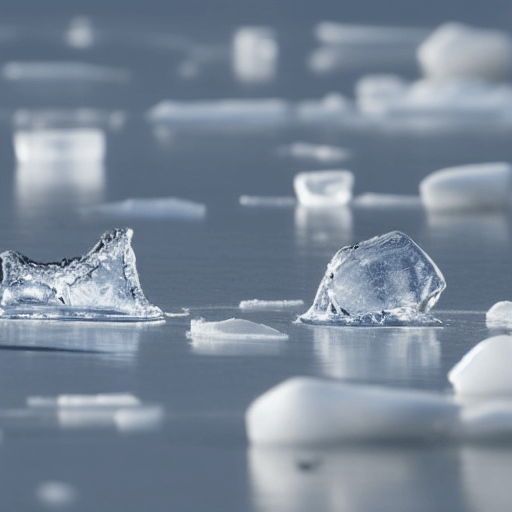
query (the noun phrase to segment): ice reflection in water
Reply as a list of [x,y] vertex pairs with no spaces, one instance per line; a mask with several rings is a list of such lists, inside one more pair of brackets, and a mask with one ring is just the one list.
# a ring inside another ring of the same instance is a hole
[[441,345],[438,339],[439,328],[418,327],[374,328],[326,327],[316,326],[309,328],[313,329],[314,349],[323,372],[326,376],[343,379],[359,379],[367,381],[398,380],[418,380],[430,374],[438,374],[441,362]]
[[306,450],[292,449],[250,448],[248,454],[249,476],[254,509],[259,512],[310,512],[367,511],[386,510],[414,512],[439,510],[460,510],[462,501],[458,481],[458,461],[456,452],[448,449],[400,447],[388,448],[375,446],[371,447],[348,447],[332,450]]

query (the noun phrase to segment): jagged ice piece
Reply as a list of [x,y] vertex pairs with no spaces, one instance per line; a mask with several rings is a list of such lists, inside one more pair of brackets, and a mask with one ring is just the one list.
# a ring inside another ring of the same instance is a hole
[[325,207],[345,205],[351,200],[354,181],[354,176],[352,172],[344,170],[331,170],[327,171],[303,172],[295,175],[293,184],[298,200],[302,205],[310,207]]
[[508,301],[500,301],[493,305],[486,314],[486,323],[488,327],[501,328],[512,328],[512,302]]
[[303,322],[317,324],[352,325],[405,325],[430,324],[438,322],[426,313],[435,305],[446,285],[443,275],[428,255],[406,235],[397,230],[360,243],[340,249],[328,265],[311,308],[298,319]]
[[244,340],[258,340],[263,339],[288,340],[288,335],[281,332],[268,326],[242,319],[231,318],[223,321],[213,322],[207,322],[203,319],[195,319],[191,320],[191,329],[187,334],[190,338],[199,337],[227,339],[234,338]]

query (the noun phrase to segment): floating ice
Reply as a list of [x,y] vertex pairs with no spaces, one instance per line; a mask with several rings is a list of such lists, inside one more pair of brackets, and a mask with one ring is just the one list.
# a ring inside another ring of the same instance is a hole
[[254,444],[307,445],[335,443],[344,441],[426,439],[445,435],[457,417],[458,407],[441,396],[417,391],[392,389],[374,386],[355,386],[309,377],[295,377],[282,382],[253,401],[246,411],[246,428],[249,441]]
[[31,396],[27,398],[27,406],[30,407],[103,407],[116,407],[139,406],[141,402],[138,397],[130,393],[113,393],[109,394],[85,395],[68,395],[64,394],[56,397],[47,397]]
[[460,414],[460,434],[464,437],[473,440],[483,440],[488,441],[508,438],[512,438],[512,400],[500,399],[489,400],[478,404],[462,408]]
[[239,197],[239,201],[240,205],[244,206],[253,207],[292,207],[296,205],[296,200],[294,197],[282,196],[255,196],[243,195]]
[[252,322],[247,320],[231,318],[227,320],[215,322],[207,322],[203,319],[195,319],[191,320],[191,328],[187,335],[190,338],[210,338],[229,339],[252,340],[287,340],[289,335],[281,333],[277,330],[265,325]]
[[72,506],[77,501],[78,493],[74,486],[64,482],[58,481],[46,481],[38,485],[36,489],[36,496],[38,500],[43,506],[58,510],[66,509]]
[[255,299],[251,300],[240,301],[239,308],[243,310],[280,310],[294,308],[299,307],[304,305],[304,300],[264,300]]
[[294,178],[294,188],[299,202],[303,205],[309,207],[326,207],[346,205],[352,199],[352,189],[354,182],[354,176],[350,171],[342,170],[330,170],[326,171],[319,171],[298,173]]
[[495,163],[473,164],[442,169],[431,174],[421,181],[419,187],[422,203],[428,210],[490,210],[503,209],[509,207],[512,188],[512,165],[508,163],[499,162]]
[[152,406],[146,406],[130,408],[124,408],[117,410],[114,414],[114,421],[118,430],[122,432],[135,432],[153,430],[159,429],[163,422],[165,414],[163,408],[157,404]]
[[280,153],[298,159],[312,160],[327,163],[333,163],[349,159],[352,156],[350,150],[335,146],[324,145],[308,143],[309,142],[295,142],[291,144],[280,148]]
[[359,196],[355,197],[351,204],[354,206],[368,208],[415,208],[421,206],[421,201],[419,196],[415,195],[384,194],[377,193],[366,193]]
[[86,49],[91,47],[94,43],[94,32],[92,27],[92,23],[90,18],[86,16],[76,16],[71,21],[68,29],[65,35],[65,41],[67,45],[77,49]]
[[342,124],[348,122],[353,122],[356,114],[352,102],[342,95],[334,92],[328,94],[320,100],[304,100],[299,102],[295,107],[295,118],[297,122],[305,124],[323,124],[327,123]]
[[469,395],[512,395],[512,373],[510,369],[512,365],[512,336],[501,335],[485,339],[472,348],[448,373],[448,379],[458,394]]
[[172,197],[167,198],[138,199],[128,199],[118,202],[100,204],[87,207],[83,211],[87,213],[97,214],[122,218],[161,219],[200,220],[206,216],[206,206],[203,204],[183,199]]
[[14,251],[6,251],[0,254],[2,273],[2,280],[0,286],[0,316],[4,318],[37,319],[55,319],[141,321],[157,320],[163,318],[162,310],[148,302],[141,289],[135,263],[135,256],[131,246],[132,230],[126,228],[106,232],[86,255],[57,263],[39,264]]
[[313,304],[309,310],[298,319],[305,323],[343,325],[415,325],[434,324],[438,321],[426,313],[435,305],[446,285],[443,275],[429,256],[406,235],[397,230],[360,243],[340,249],[329,263],[324,277],[320,284]]
[[418,47],[417,57],[420,65],[427,78],[435,80],[443,80],[455,78],[480,78],[493,80],[507,78],[512,70],[512,38],[507,34],[498,30],[478,29],[458,23],[447,23],[442,25],[427,39]]
[[512,328],[512,302],[508,301],[500,301],[493,305],[486,314],[486,323],[488,327],[495,328]]

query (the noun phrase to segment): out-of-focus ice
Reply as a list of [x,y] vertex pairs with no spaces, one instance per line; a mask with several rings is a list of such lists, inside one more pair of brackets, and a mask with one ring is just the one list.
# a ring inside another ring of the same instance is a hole
[[203,219],[206,215],[207,207],[203,204],[175,197],[169,197],[167,198],[158,198],[144,199],[140,198],[132,199],[128,199],[118,202],[98,204],[87,207],[83,209],[84,213],[91,214],[98,214],[108,216],[124,218],[155,219],[165,219],[198,220]]
[[352,205],[357,207],[370,208],[412,208],[421,207],[421,201],[419,196],[415,195],[384,194],[378,193],[365,193],[354,198]]
[[442,25],[429,36],[418,48],[417,57],[424,74],[430,80],[443,80],[457,78],[480,78],[492,80],[500,80],[509,76],[512,69],[512,39],[509,34],[498,30],[478,29],[458,23],[447,23]]
[[159,405],[147,405],[142,407],[122,408],[117,410],[114,414],[114,421],[118,430],[119,431],[129,433],[133,432],[157,430],[162,425],[165,416],[163,408]]
[[145,297],[141,288],[135,264],[135,255],[131,247],[132,230],[125,228],[105,233],[91,250],[83,256],[56,263],[39,264],[14,251],[6,251],[0,254],[2,273],[2,280],[0,286],[0,315],[4,318],[45,319],[59,319],[133,321],[149,321],[163,318],[163,313],[159,308],[150,304]]
[[357,114],[351,101],[341,94],[333,92],[326,95],[319,100],[304,100],[300,101],[295,105],[294,112],[294,118],[297,123],[306,125],[313,124],[318,124],[322,125],[327,124],[343,125],[345,123],[352,123],[357,122]]
[[512,438],[512,399],[491,399],[490,401],[486,401],[462,408],[459,416],[460,426],[460,435],[464,438],[471,440],[482,441],[503,440]]
[[487,327],[496,328],[512,328],[512,301],[500,301],[495,304],[487,311],[486,316],[486,323]]
[[291,144],[279,147],[279,151],[282,155],[291,157],[300,160],[311,160],[324,163],[333,163],[343,161],[349,159],[352,155],[350,150],[341,147],[319,144],[315,144],[299,141]]
[[106,393],[94,395],[73,395],[65,394],[54,397],[47,397],[31,396],[27,398],[27,406],[30,407],[105,407],[118,407],[137,406],[141,405],[140,399],[131,393],[113,393],[107,394]]
[[421,181],[419,187],[422,203],[429,210],[442,210],[446,211],[453,210],[489,210],[504,209],[509,206],[512,190],[512,165],[508,163],[497,162],[495,163],[473,164],[442,169],[431,174]]
[[448,379],[452,384],[456,392],[461,395],[512,395],[512,373],[510,369],[512,365],[512,336],[502,335],[485,339],[472,348],[448,373]]
[[266,300],[255,299],[251,300],[240,301],[239,308],[243,310],[253,310],[257,311],[262,310],[276,310],[291,309],[305,305],[303,300]]
[[60,481],[46,481],[41,483],[37,486],[35,491],[36,497],[40,504],[54,510],[63,510],[73,506],[78,497],[78,491],[74,486],[68,483]]
[[296,377],[287,380],[270,389],[251,403],[246,412],[246,428],[249,441],[254,444],[271,445],[304,445],[327,444],[349,441],[427,439],[446,435],[457,418],[458,406],[443,397],[418,391],[393,389],[373,386],[356,386],[310,377]]
[[89,49],[94,43],[95,38],[91,20],[88,16],[75,16],[70,22],[68,29],[65,34],[65,43],[69,46],[78,49]]
[[406,235],[397,230],[360,243],[340,249],[332,259],[321,282],[313,304],[309,310],[298,319],[305,323],[343,325],[421,325],[439,323],[428,312],[435,305],[446,285],[443,275],[429,256]]
[[203,319],[192,319],[190,331],[186,333],[189,338],[212,338],[229,339],[252,340],[288,340],[288,335],[281,332],[268,326],[242,319],[231,318],[223,321],[213,322],[208,322]]
[[281,196],[257,196],[243,195],[239,197],[239,201],[240,205],[244,206],[253,207],[292,207],[296,205],[296,201],[295,197]]
[[352,190],[354,182],[354,176],[352,172],[344,170],[330,170],[326,171],[302,172],[295,175],[293,184],[298,201],[303,205],[309,207],[328,207],[345,205],[350,202],[352,195]]
[[247,83],[261,83],[268,82],[274,79],[277,71],[277,63],[279,52],[276,36],[272,28],[266,27],[247,26],[236,29],[233,39],[233,47],[232,54],[233,68],[235,76],[240,82]]

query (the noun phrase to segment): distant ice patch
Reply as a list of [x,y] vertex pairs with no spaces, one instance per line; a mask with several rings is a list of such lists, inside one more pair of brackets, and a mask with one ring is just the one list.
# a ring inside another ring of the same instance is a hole
[[324,163],[333,163],[343,161],[351,158],[352,154],[350,150],[341,147],[322,144],[316,144],[298,141],[287,145],[281,146],[279,149],[279,153],[285,156],[289,156],[298,160],[311,160]]
[[211,338],[218,338],[222,339],[233,338],[245,340],[260,340],[264,339],[273,340],[288,340],[288,335],[281,332],[268,326],[242,319],[231,318],[223,321],[212,322],[208,322],[203,319],[192,319],[190,331],[186,334],[190,338],[200,337]]
[[357,207],[368,208],[412,208],[421,207],[421,201],[419,195],[380,194],[382,193],[365,193],[354,198],[352,205]]
[[69,46],[76,49],[87,49],[94,45],[95,40],[95,36],[91,19],[86,16],[77,16],[71,19],[68,29],[65,34],[65,43]]
[[500,301],[495,304],[487,311],[486,316],[486,321],[487,327],[494,328],[512,328],[512,301]]
[[73,506],[78,497],[78,490],[72,485],[65,482],[51,480],[53,481],[44,481],[37,486],[35,491],[37,499],[45,508],[56,510],[63,510]]
[[239,198],[239,204],[243,206],[252,207],[291,207],[295,206],[296,202],[295,197],[283,196],[261,196],[241,195]]
[[352,190],[354,182],[354,176],[351,171],[341,170],[330,170],[326,171],[301,172],[294,176],[294,188],[299,202],[303,205],[309,207],[322,207],[343,206],[350,202],[352,195]]
[[255,311],[262,310],[278,310],[291,309],[303,306],[305,301],[301,300],[266,300],[255,299],[251,300],[240,301],[239,308],[243,310],[251,310]]

